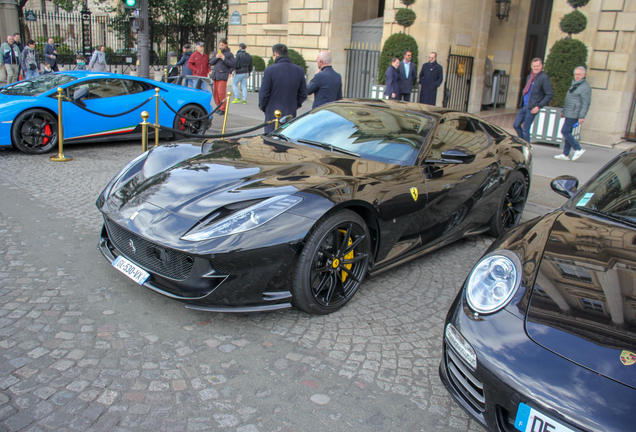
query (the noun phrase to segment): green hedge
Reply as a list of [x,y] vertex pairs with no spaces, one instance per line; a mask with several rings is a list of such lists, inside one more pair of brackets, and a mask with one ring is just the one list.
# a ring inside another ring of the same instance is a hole
[[[408,50],[412,52],[412,61],[416,68],[416,72],[417,72],[418,58],[418,45],[415,39],[412,37],[403,33],[397,33],[392,35],[385,41],[379,61],[378,77],[377,84],[385,84],[385,73],[390,64],[393,57],[397,57],[398,59],[402,60],[404,56],[404,52]],[[417,77],[417,73],[415,73],[413,79],[414,83],[416,83]]]
[[585,30],[587,23],[587,19],[584,14],[576,10],[563,16],[560,22],[560,28],[563,32],[569,34],[567,35],[577,34]]
[[[290,48],[288,51],[288,55],[292,63],[302,67],[305,73],[306,74],[308,66],[307,65],[304,59],[300,53],[295,50]],[[270,58],[269,62],[268,60],[267,66],[269,66],[273,64],[273,58]]]
[[545,71],[548,75],[555,95],[549,105],[553,107],[563,107],[564,100],[573,78],[574,69],[579,66],[587,67],[586,61],[588,52],[586,45],[580,40],[573,39],[568,37],[557,41],[552,47],[545,63]]
[[254,71],[261,72],[259,71],[264,71],[266,66],[265,62],[262,57],[261,57],[257,55],[251,55],[253,64]]
[[401,8],[397,10],[395,16],[395,20],[397,24],[406,28],[411,26],[414,22],[416,18],[416,14],[413,10],[405,8]]

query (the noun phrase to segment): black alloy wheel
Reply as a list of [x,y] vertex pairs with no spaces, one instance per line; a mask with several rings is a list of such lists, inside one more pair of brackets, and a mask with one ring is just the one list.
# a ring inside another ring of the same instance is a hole
[[[206,112],[201,108],[195,105],[186,105],[179,110],[177,115],[175,116],[173,128],[190,134],[203,135],[207,129],[208,121]],[[180,139],[185,138],[185,137],[175,133],[175,138]]]
[[510,177],[505,186],[505,193],[502,197],[497,211],[490,222],[491,227],[489,232],[493,237],[498,237],[517,225],[521,218],[527,198],[527,181],[524,175],[519,172],[515,172]]
[[371,249],[370,237],[368,229],[363,219],[357,214],[347,209],[331,215],[319,223],[309,237],[300,255],[293,281],[292,292],[295,305],[306,312],[316,314],[328,314],[336,311],[346,304],[355,294],[367,272]]
[[15,147],[21,151],[28,154],[40,154],[48,152],[56,146],[58,142],[58,122],[56,117],[49,112],[41,109],[30,109],[19,114],[13,122],[12,129],[12,140]]

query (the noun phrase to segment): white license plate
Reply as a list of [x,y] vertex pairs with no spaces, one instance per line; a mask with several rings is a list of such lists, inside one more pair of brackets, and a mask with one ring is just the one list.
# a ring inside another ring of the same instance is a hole
[[574,430],[559,423],[540,412],[520,402],[515,422],[515,427],[522,432],[575,432]]
[[148,272],[140,268],[122,256],[118,256],[112,263],[112,266],[121,272],[140,285],[142,285],[148,278],[150,276]]

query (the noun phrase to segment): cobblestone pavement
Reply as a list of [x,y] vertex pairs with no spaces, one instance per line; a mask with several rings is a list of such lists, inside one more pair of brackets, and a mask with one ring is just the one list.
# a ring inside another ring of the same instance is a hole
[[360,291],[346,307],[330,316],[310,316],[293,309],[270,313],[243,315],[214,314],[188,310],[181,304],[139,286],[112,269],[96,248],[101,219],[93,201],[109,180],[125,163],[140,152],[140,143],[112,145],[69,146],[66,152],[76,159],[67,163],[50,163],[49,155],[29,156],[10,150],[0,150],[0,425],[0,430],[17,431],[264,431],[483,431],[448,395],[438,376],[444,315],[470,268],[491,242],[488,237],[470,238],[364,282]]

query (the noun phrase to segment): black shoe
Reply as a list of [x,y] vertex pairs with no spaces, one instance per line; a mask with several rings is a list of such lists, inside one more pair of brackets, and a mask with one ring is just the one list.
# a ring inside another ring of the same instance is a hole
[[219,116],[220,115],[224,115],[225,113],[225,111],[218,111]]

